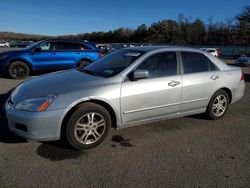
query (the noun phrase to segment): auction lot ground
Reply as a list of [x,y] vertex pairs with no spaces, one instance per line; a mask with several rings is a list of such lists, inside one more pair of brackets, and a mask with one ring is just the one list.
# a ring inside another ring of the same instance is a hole
[[[217,121],[206,120],[201,116],[194,116],[170,120],[129,128],[117,131],[113,129],[108,138],[97,148],[81,152],[75,151],[65,147],[57,142],[41,143],[32,141],[28,141],[17,136],[8,131],[6,120],[0,115],[0,187],[121,187],[250,187],[250,73],[249,68],[244,68],[246,79],[246,89],[244,98],[238,102],[231,105],[225,117]],[[1,103],[3,102],[6,92],[22,81],[11,80],[7,78],[0,78],[0,93]]]

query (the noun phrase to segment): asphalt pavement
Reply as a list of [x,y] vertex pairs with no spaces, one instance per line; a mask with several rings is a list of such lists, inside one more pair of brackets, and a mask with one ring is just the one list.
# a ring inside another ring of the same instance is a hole
[[[7,127],[7,123],[3,116],[2,111],[0,117],[0,187],[108,187],[220,187],[250,187],[250,73],[249,68],[244,68],[246,81],[246,88],[245,95],[243,99],[231,105],[227,113],[222,119],[215,121],[208,120],[200,115],[186,117],[153,123],[129,128],[121,130],[112,130],[106,140],[99,146],[93,149],[81,152],[70,149],[59,142],[39,142],[29,141],[17,136],[9,131]],[[7,92],[22,81],[13,80],[6,78],[0,78],[0,104],[2,105],[7,96]]]

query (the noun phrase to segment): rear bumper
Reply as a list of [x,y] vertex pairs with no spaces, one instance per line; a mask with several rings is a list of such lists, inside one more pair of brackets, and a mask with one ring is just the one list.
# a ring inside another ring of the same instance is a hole
[[243,80],[241,80],[237,88],[232,89],[232,99],[231,103],[233,103],[239,100],[244,96],[245,88],[245,81]]
[[40,141],[46,141],[59,140],[60,138],[61,127],[62,117],[64,110],[59,110],[40,112],[28,112],[24,111],[16,110],[7,103],[5,105],[6,116],[8,120],[8,125],[10,130],[16,134],[22,137],[33,140]]

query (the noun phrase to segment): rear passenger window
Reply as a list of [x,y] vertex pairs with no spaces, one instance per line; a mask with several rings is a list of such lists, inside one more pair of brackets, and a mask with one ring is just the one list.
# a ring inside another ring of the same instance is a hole
[[183,65],[184,73],[195,73],[200,72],[213,71],[218,70],[216,66],[204,55],[200,53],[192,52],[181,52]]
[[80,43],[66,42],[58,42],[57,45],[57,49],[60,50],[83,50],[90,49],[85,45]]

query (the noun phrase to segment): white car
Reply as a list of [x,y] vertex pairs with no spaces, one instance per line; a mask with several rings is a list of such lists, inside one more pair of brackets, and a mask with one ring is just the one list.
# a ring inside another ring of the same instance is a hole
[[10,47],[8,42],[0,42],[0,47]]
[[220,57],[219,56],[218,52],[216,48],[207,48],[206,51],[207,52],[216,57]]

